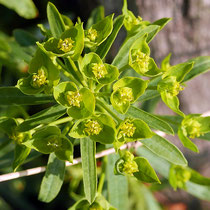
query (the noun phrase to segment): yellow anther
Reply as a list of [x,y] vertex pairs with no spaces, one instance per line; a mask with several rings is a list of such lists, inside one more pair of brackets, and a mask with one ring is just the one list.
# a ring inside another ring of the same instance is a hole
[[119,91],[120,95],[120,100],[123,102],[121,103],[131,102],[133,99],[133,92],[131,88],[127,87],[122,87],[122,89],[121,87]]
[[46,76],[45,72],[42,68],[38,70],[38,73],[34,74],[32,77],[31,85],[35,88],[40,88],[40,87],[48,82]]
[[130,120],[126,120],[122,125],[120,128],[119,137],[132,137],[134,135],[136,128],[132,122]]
[[90,41],[95,42],[97,37],[98,36],[97,31],[96,29],[91,28],[87,30],[87,32],[86,36]]
[[80,107],[80,102],[82,101],[82,97],[78,91],[68,91],[66,94],[66,98],[70,106],[73,106]]
[[141,73],[145,73],[149,70],[148,67],[149,63],[149,59],[150,57],[144,53],[139,50],[133,50],[132,55],[131,53],[132,59],[132,64],[134,67],[135,68],[139,68]]
[[92,66],[92,71],[95,77],[98,79],[104,78],[104,76],[108,73],[104,64],[93,63]]
[[73,46],[74,41],[70,38],[65,38],[64,40],[60,39],[58,43],[58,48],[62,51],[66,53],[71,51],[71,50]]
[[98,135],[101,131],[102,129],[99,123],[97,122],[99,121],[93,120],[88,120],[85,125],[85,127],[84,132],[87,133],[88,136],[94,135]]

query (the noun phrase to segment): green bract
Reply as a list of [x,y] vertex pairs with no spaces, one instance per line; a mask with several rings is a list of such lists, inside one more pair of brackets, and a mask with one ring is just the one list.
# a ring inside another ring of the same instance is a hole
[[95,109],[95,98],[92,92],[87,88],[82,88],[78,90],[76,85],[72,82],[62,82],[54,88],[54,96],[57,102],[62,105],[68,108],[67,113],[72,117],[75,119],[80,119],[85,118],[93,114],[93,113]]
[[126,113],[130,105],[131,104],[135,102],[144,92],[147,87],[148,81],[145,81],[139,78],[129,77],[125,77],[117,81],[113,86],[113,92],[110,99],[113,107],[119,112],[124,114],[125,113]]
[[80,121],[82,120],[77,121],[70,131],[69,135],[74,138],[81,138],[88,137],[94,141],[99,142],[103,144],[109,144],[113,143],[116,138],[116,136],[115,123],[111,117],[105,114],[101,114],[92,117],[85,120]]
[[72,26],[61,34],[60,38],[55,38],[53,37],[49,39],[46,42],[42,43],[37,42],[37,44],[40,48],[41,49],[50,56],[66,57],[70,55],[71,59],[76,60],[78,59],[82,52],[84,47],[84,34],[83,25],[81,24],[77,24],[74,26]]
[[159,75],[161,72],[159,68],[157,66],[154,61],[150,56],[150,49],[147,43],[147,40],[148,34],[145,34],[145,35],[136,40],[131,47],[129,51],[129,64],[138,74],[150,77],[153,77]]
[[26,78],[21,78],[23,79],[18,80],[17,86],[24,94],[31,95],[39,93],[44,91],[44,92],[48,94],[52,92],[52,90],[53,86],[58,84],[60,78],[59,76],[59,72],[58,68],[57,68],[46,54],[40,50],[37,50],[35,55],[34,57],[31,61],[29,69],[30,76]]
[[103,62],[99,56],[95,53],[89,53],[84,56],[84,57],[81,64],[81,68],[83,72],[87,77],[97,81],[98,83],[103,84],[108,84],[118,79],[119,73],[118,69],[114,66],[109,64],[103,63]]
[[199,151],[197,147],[188,137],[193,138],[199,137],[210,131],[210,117],[203,117],[199,114],[191,114],[189,115],[188,115],[182,120],[181,125],[178,130],[178,135],[183,145],[188,148],[195,152],[197,152]]
[[32,149],[34,149],[42,153],[47,154],[54,152],[57,157],[62,160],[67,160],[71,162],[73,161],[73,146],[69,139],[62,135],[60,130],[58,127],[54,126],[47,126],[38,130],[35,132],[30,140],[24,142],[23,144],[28,147]]
[[101,43],[105,41],[112,31],[113,29],[113,16],[115,15],[110,15],[92,25],[89,29],[85,30],[85,46],[89,48],[93,48],[93,49],[100,45]]

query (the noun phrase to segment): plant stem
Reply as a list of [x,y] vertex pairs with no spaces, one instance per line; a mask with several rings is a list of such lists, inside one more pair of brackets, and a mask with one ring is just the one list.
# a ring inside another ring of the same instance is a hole
[[71,120],[70,122],[68,122],[62,131],[62,134],[65,135],[67,134],[71,127],[72,127],[73,123]]
[[105,103],[99,99],[96,99],[96,100],[98,104],[99,105],[104,109],[113,117],[117,120],[118,123],[121,123],[123,121],[112,111],[111,111],[109,107],[107,107]]
[[103,97],[104,96],[111,96],[111,93],[107,92],[99,92],[97,93],[96,91],[95,96]]
[[95,89],[95,92],[99,92],[102,87],[104,87],[104,84],[98,84]]
[[73,120],[73,118],[71,117],[67,117],[63,118],[60,118],[62,119],[56,120],[56,121],[49,124],[50,125],[57,125],[65,123]]
[[83,86],[87,86],[86,81],[85,81],[83,76],[79,70],[78,69],[73,60],[69,57],[66,61],[66,63],[74,72],[77,76],[79,80]]

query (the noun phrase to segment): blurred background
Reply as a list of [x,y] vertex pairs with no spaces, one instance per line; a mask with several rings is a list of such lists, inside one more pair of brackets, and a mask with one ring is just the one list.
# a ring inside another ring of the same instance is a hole
[[[136,15],[140,15],[144,20],[148,20],[152,22],[163,17],[172,17],[172,21],[157,35],[150,45],[151,47],[152,56],[159,65],[163,58],[171,52],[172,54],[171,61],[173,65],[201,55],[210,55],[210,0],[161,0],[157,1],[149,0],[128,0],[128,7]],[[31,0],[17,0],[11,1],[0,0],[0,68],[1,73],[0,82],[0,86],[7,86],[16,85],[17,80],[27,72],[27,63],[22,61],[22,54],[18,52],[18,47],[13,42],[13,46],[16,52],[7,53],[1,51],[1,47],[7,39],[12,42],[12,37],[15,29],[24,29],[31,33],[38,39],[43,38],[37,26],[38,23],[47,24],[46,11],[47,0],[33,0],[34,5]],[[69,185],[73,185],[74,189],[81,188],[79,181],[72,184],[70,181],[72,172],[69,171],[66,176],[65,182],[58,197],[54,201],[49,204],[45,204],[38,201],[37,198],[39,187],[43,174],[33,176],[3,183],[0,184],[0,209],[4,210],[15,209],[27,210],[36,209],[65,209],[69,207],[73,201],[70,197],[77,195],[70,190]],[[181,110],[187,114],[192,113],[204,113],[210,111],[210,92],[209,90],[210,72],[197,77],[188,83],[184,90],[179,94]],[[117,15],[121,14],[123,0],[54,0],[53,2],[61,13],[69,16],[75,22],[78,15],[84,23],[93,9],[100,5],[104,5],[106,14],[114,13]],[[194,210],[205,209],[210,209],[210,204],[204,201],[201,201],[180,190],[174,192],[171,188],[167,187],[154,192],[155,197],[165,209],[176,210],[183,210],[187,209]],[[203,140],[195,140],[201,153],[195,154],[184,148],[176,138],[170,136],[170,140],[182,150],[189,162],[190,167],[194,168],[204,175],[210,177],[210,143]],[[23,110],[19,107],[5,107],[0,109],[0,116],[7,114],[13,117],[24,115]],[[108,59],[110,62],[116,53],[125,36],[125,31],[122,31],[115,42]],[[162,103],[158,103],[154,112],[158,114],[175,114]],[[40,157],[35,163],[33,162],[23,167],[27,168],[45,165],[47,161],[47,157]],[[0,164],[0,173],[8,171],[7,169],[1,170],[5,165],[9,165],[5,158],[5,155],[0,152],[0,158],[3,157]],[[31,115],[44,108],[39,106],[34,106],[33,109],[25,108]],[[81,171],[76,167],[73,171],[78,175],[78,180],[81,180]],[[30,9],[24,6],[24,2],[31,2]]]

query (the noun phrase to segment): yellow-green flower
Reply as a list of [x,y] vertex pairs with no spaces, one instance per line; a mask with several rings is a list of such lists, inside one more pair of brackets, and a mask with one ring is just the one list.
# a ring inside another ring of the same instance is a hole
[[53,149],[59,149],[57,148],[61,147],[62,143],[60,138],[56,135],[53,135],[48,138],[47,139],[47,146],[48,146]]
[[133,94],[132,88],[126,87],[122,87],[119,89],[120,97],[121,102],[125,104],[125,103],[130,102],[134,99]]
[[129,120],[127,120],[121,125],[119,134],[119,138],[124,137],[132,137],[134,135],[136,128],[133,123]]
[[88,136],[94,135],[98,135],[101,131],[102,130],[101,126],[98,121],[94,120],[89,120],[85,123],[85,127],[84,132],[87,133]]
[[32,79],[31,84],[34,88],[39,88],[44,85],[48,82],[44,69],[43,70],[42,68],[38,70],[38,73],[32,75]]
[[73,106],[80,107],[80,102],[82,101],[82,97],[78,91],[67,91],[66,96],[66,98],[70,106]]
[[95,42],[98,35],[97,30],[92,28],[91,28],[87,30],[87,32],[86,36],[90,41]]
[[189,136],[191,138],[195,138],[200,136],[204,134],[201,131],[201,125],[196,119],[192,118],[191,119],[187,119],[184,123],[183,127],[183,131],[185,136]]
[[65,38],[64,40],[60,39],[58,43],[58,49],[59,49],[64,52],[66,52],[64,53],[70,52],[73,47],[73,45],[74,41],[70,38]]
[[123,172],[129,175],[133,176],[133,173],[140,171],[138,170],[138,166],[136,162],[134,160],[134,155],[128,151],[126,151],[122,158],[123,158],[124,162],[122,165],[122,170],[121,168],[122,172]]
[[148,70],[149,60],[150,57],[144,53],[139,50],[133,50],[131,54],[132,58],[132,64],[134,67],[135,68],[139,68],[142,74],[146,73],[149,69]]
[[92,66],[92,71],[95,77],[98,79],[104,78],[105,74],[106,76],[107,74],[108,73],[104,64],[93,63]]

